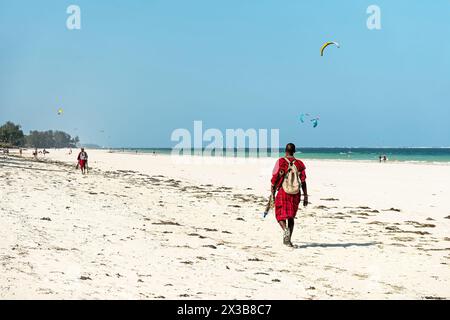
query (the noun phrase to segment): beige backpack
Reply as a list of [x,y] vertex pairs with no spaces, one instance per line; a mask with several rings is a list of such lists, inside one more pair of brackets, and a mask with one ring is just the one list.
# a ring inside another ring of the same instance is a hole
[[284,179],[282,185],[282,187],[287,194],[298,194],[300,191],[300,187],[299,172],[297,167],[295,164],[296,160],[292,161],[292,162],[286,157],[285,159],[288,163],[289,166],[287,171],[285,174]]

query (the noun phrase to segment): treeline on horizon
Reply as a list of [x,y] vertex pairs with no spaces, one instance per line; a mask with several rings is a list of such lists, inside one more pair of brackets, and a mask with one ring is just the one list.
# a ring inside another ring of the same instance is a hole
[[79,138],[77,137],[72,138],[69,134],[62,131],[55,131],[51,130],[45,131],[41,131],[31,130],[29,134],[25,135],[22,130],[20,125],[19,125],[9,121],[0,127],[0,147],[4,148],[7,147],[20,147],[43,148],[75,148],[79,143]]

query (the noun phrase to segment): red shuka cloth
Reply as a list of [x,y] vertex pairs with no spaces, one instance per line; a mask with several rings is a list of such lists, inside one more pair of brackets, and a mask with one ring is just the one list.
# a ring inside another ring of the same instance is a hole
[[82,169],[84,169],[86,164],[86,160],[79,160],[78,163],[79,163],[79,167]]
[[[277,184],[277,189],[279,188],[278,192],[275,199],[275,214],[277,221],[287,220],[295,217],[300,203],[301,191],[297,194],[292,195],[285,192],[281,186],[282,184],[282,179],[280,179]],[[287,172],[289,164],[285,158],[280,158],[277,162],[274,168],[272,177],[271,182],[273,186],[275,183],[281,170],[285,173]],[[303,162],[293,157],[288,159],[291,162],[295,160],[295,164],[299,172],[300,177],[300,181],[303,182],[306,180],[305,166]]]

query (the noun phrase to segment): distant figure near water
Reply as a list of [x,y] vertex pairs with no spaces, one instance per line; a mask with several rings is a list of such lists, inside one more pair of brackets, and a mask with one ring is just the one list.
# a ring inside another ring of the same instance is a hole
[[87,173],[88,157],[88,155],[84,148],[81,148],[81,152],[78,155],[77,159],[78,161],[77,168],[80,168],[82,173],[83,174]]
[[276,218],[283,231],[283,244],[293,247],[291,240],[294,228],[294,219],[298,210],[299,205],[301,198],[301,189],[304,195],[303,205],[305,208],[308,204],[308,195],[307,191],[305,167],[304,163],[294,157],[295,149],[295,145],[291,143],[286,145],[286,152],[285,157],[278,160],[273,171],[271,182],[272,193],[278,192],[275,198],[275,212]]

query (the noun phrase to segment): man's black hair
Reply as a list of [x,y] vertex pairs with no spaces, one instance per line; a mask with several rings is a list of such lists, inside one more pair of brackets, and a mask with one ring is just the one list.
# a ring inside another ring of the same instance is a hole
[[295,151],[296,153],[296,148],[294,144],[292,143],[288,143],[286,146],[286,147],[285,151],[290,155],[294,155]]

